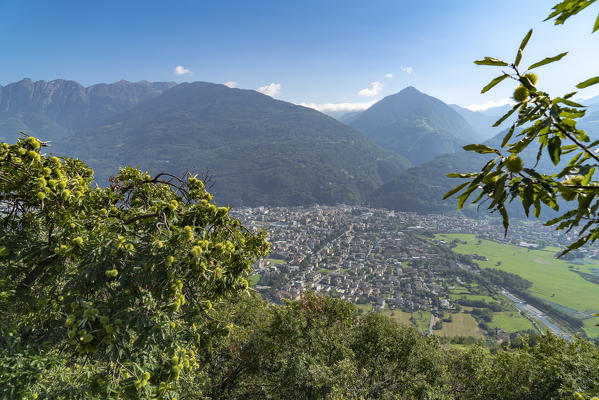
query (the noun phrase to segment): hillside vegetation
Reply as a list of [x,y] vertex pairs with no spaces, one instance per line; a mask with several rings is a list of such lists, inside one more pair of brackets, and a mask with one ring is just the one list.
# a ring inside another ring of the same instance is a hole
[[306,293],[302,299],[278,306],[266,303],[250,291],[247,279],[252,263],[265,256],[268,248],[264,233],[252,233],[230,216],[227,207],[217,207],[201,181],[193,176],[151,175],[133,168],[122,169],[109,188],[93,188],[92,171],[80,161],[46,155],[35,137],[0,146],[0,214],[3,240],[0,251],[0,399],[64,398],[69,399],[339,399],[360,398],[383,399],[513,399],[586,398],[599,393],[599,350],[595,344],[578,338],[571,343],[552,335],[525,337],[490,350],[479,345],[468,347],[448,345],[377,313],[360,314],[354,304]]
[[329,117],[314,110],[277,100],[254,91],[229,88],[223,85],[197,82],[180,84],[164,93],[106,121],[102,125],[64,140],[56,147],[60,152],[72,154],[88,161],[96,170],[96,178],[102,183],[121,166],[136,165],[155,173],[165,170],[181,173],[187,171],[208,171],[216,185],[212,189],[219,201],[237,206],[248,205],[283,205],[355,203],[363,202],[366,195],[410,165],[407,160],[382,149],[354,130]]
[[460,150],[463,145],[480,140],[480,135],[454,110],[440,100],[422,93],[413,87],[407,87],[398,93],[386,97],[358,115],[348,121],[349,125],[362,133],[384,148],[406,157],[415,165],[421,164],[442,153],[453,153]]

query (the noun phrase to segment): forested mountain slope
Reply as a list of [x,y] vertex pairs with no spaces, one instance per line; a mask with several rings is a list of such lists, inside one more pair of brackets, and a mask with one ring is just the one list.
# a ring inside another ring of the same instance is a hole
[[407,87],[398,93],[386,97],[352,119],[348,120],[349,125],[365,135],[384,148],[406,157],[415,165],[423,163],[440,154],[458,152],[464,144],[481,140],[479,134],[454,110],[440,100],[422,93],[413,87]]
[[177,85],[158,97],[141,103],[130,110],[108,119],[101,126],[70,137],[57,145],[55,151],[77,155],[96,169],[98,180],[103,181],[120,166],[136,165],[154,172],[167,170],[178,174],[186,170],[198,172],[208,170],[215,183],[213,190],[220,202],[238,205],[279,205],[361,203],[372,191],[410,165],[406,159],[384,150],[359,133],[330,117],[311,109],[280,101],[251,90],[232,89],[222,85],[197,82]]

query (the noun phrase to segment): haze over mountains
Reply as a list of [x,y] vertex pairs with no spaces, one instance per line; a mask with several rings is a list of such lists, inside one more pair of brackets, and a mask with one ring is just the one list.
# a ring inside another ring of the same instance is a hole
[[[154,173],[165,171],[180,174],[187,170],[199,173],[208,171],[215,183],[214,192],[219,202],[237,205],[252,205],[363,204],[400,210],[423,212],[443,212],[455,209],[455,201],[441,201],[441,196],[457,182],[444,177],[448,171],[476,170],[483,162],[482,157],[460,150],[467,143],[497,142],[500,128],[491,128],[502,108],[478,113],[455,105],[448,105],[411,87],[383,99],[366,110],[340,116],[345,124],[317,111],[275,99],[252,90],[233,89],[222,85],[201,82],[177,84],[170,82],[121,82],[94,85],[86,88],[74,81],[58,80],[48,82],[24,80],[0,88],[0,140],[14,142],[21,131],[52,142],[51,152],[81,158],[96,170],[96,181],[103,183],[122,166],[135,165]],[[599,130],[599,103],[590,107],[581,125],[590,130]]]

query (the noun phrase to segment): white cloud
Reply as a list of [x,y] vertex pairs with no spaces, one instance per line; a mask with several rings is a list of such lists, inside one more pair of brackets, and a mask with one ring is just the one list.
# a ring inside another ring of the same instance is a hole
[[224,83],[224,85],[230,88],[236,88],[237,86],[237,82],[231,81],[227,81],[229,82]]
[[400,69],[410,75],[412,75],[414,73],[414,69],[412,67],[408,66],[409,67],[403,67]]
[[272,84],[268,85],[255,89],[259,92],[269,96],[273,96],[279,93],[280,93],[281,85],[277,83],[270,83]]
[[183,66],[180,65],[175,67],[174,72],[177,75],[181,75],[190,74],[191,72],[190,70],[183,67]]
[[384,76],[388,79],[392,79],[393,78],[393,74],[389,73],[388,73]]
[[490,101],[480,104],[474,104],[468,105],[464,107],[472,111],[483,111],[491,108],[503,106],[508,104],[512,105],[515,104],[512,99],[508,98],[505,98],[500,100],[494,101]]
[[322,104],[310,103],[299,103],[299,105],[306,107],[315,109],[321,112],[344,112],[361,111],[366,109],[373,105],[377,100],[366,102],[344,103],[326,103]]
[[368,97],[372,97],[377,95],[381,92],[383,85],[379,81],[375,81],[375,82],[370,83],[368,87],[359,91],[357,95]]

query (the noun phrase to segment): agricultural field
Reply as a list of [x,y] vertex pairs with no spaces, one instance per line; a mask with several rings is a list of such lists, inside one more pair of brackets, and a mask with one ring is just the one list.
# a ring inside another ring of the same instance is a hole
[[397,322],[401,324],[413,325],[412,324],[410,320],[411,314],[407,312],[404,312],[400,310],[395,310],[391,311],[391,310],[386,309],[384,310],[380,310],[381,313],[393,319]]
[[[452,315],[453,322],[443,322],[442,330],[433,330],[434,335],[445,337],[454,337],[458,336],[473,337],[480,340],[484,337],[483,332],[478,327],[476,320],[468,312],[460,312]],[[398,310],[390,310],[387,308],[376,311],[393,319],[400,324],[411,325],[425,333],[429,333],[430,311],[417,311],[413,313],[405,312]],[[532,324],[527,320],[522,317],[519,317],[525,321],[519,323],[508,318],[499,319],[500,328],[510,332],[532,328]],[[361,310],[365,313],[373,311],[372,304],[356,304],[357,308]],[[463,307],[463,311],[471,311],[473,307]],[[518,326],[522,326],[522,329],[512,329]],[[494,327],[493,322],[488,325]],[[414,321],[410,321],[412,316]]]
[[507,311],[503,312],[497,312],[493,314],[493,320],[487,324],[491,328],[498,328],[510,333],[521,331],[523,330],[534,329],[534,327],[530,320],[522,316],[519,312],[515,311]]
[[412,317],[414,322],[414,324],[417,328],[423,332],[428,333],[429,331],[429,327],[431,314],[430,311],[416,311],[412,313]]
[[[404,312],[400,310],[391,310],[386,308],[376,311],[382,314],[393,319],[397,322],[401,324],[414,325],[410,320],[412,313]],[[371,312],[373,309],[372,305],[370,303],[366,304],[356,304],[356,307],[360,310],[365,313]],[[430,322],[430,314],[429,312],[427,319]],[[426,328],[428,332],[428,322],[427,323]]]
[[253,286],[257,285],[260,280],[261,276],[260,274],[253,274],[248,277],[248,282],[249,282],[251,286]]
[[452,322],[443,322],[441,330],[433,330],[434,335],[446,337],[465,336],[471,336],[477,338],[483,338],[483,335],[481,331],[478,327],[478,323],[476,321],[470,314],[461,312],[461,313],[452,314]]
[[[481,268],[495,268],[518,275],[534,283],[529,292],[536,296],[578,311],[599,310],[599,286],[584,279],[571,270],[570,266],[583,272],[594,273],[599,267],[599,261],[584,259],[582,264],[553,258],[560,249],[553,247],[549,247],[539,250],[530,249],[514,245],[478,239],[472,234],[438,234],[436,237],[449,243],[454,239],[459,239],[467,244],[458,244],[452,251],[464,254],[476,254],[486,257],[488,261],[476,261]],[[593,326],[599,322],[599,318],[595,317],[584,321],[585,331],[591,337],[599,336],[599,327]]]
[[272,264],[276,264],[274,265],[281,264],[286,264],[287,261],[283,259],[269,258],[265,259]]
[[495,302],[495,300],[493,297],[486,295],[472,294],[460,293],[456,293],[452,292],[449,296],[452,300],[460,299],[464,298],[470,300],[480,300],[484,301],[488,303],[491,302]]

